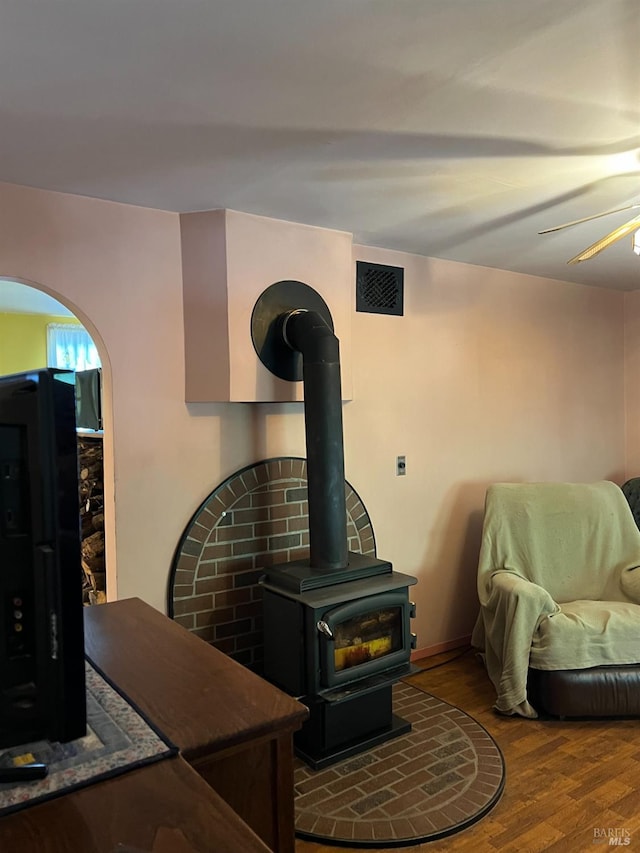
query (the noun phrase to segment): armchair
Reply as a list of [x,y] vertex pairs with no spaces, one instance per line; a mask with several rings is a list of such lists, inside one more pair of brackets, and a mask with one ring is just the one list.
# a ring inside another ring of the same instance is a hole
[[496,711],[536,718],[539,712],[567,716],[640,715],[640,533],[622,490],[610,481],[587,484],[556,483],[496,484],[488,487],[477,581],[480,609],[471,644],[479,649],[497,693]]

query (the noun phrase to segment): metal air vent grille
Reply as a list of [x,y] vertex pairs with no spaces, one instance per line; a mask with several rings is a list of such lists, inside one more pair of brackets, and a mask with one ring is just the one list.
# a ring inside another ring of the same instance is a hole
[[403,268],[358,261],[356,265],[356,311],[401,316],[403,315],[403,295],[404,273]]

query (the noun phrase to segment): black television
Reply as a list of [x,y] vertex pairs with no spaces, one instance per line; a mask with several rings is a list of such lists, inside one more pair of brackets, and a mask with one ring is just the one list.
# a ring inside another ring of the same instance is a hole
[[86,735],[86,700],[83,623],[82,582],[75,387],[69,371],[47,368],[0,377],[0,748],[42,740],[66,742]]

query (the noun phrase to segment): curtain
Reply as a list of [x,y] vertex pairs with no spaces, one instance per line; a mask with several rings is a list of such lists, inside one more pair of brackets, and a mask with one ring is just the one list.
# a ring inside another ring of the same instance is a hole
[[101,367],[98,352],[88,332],[81,325],[52,323],[47,325],[47,354],[48,366],[79,371]]

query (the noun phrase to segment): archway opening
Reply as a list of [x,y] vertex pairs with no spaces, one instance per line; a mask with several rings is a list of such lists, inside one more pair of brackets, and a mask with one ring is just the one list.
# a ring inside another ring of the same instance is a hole
[[72,370],[77,393],[80,519],[82,536],[83,599],[86,604],[99,604],[116,598],[113,447],[111,409],[111,374],[108,355],[100,334],[88,317],[62,296],[33,282],[0,277],[0,375],[22,372],[46,367],[60,367]]

